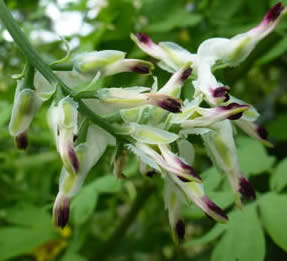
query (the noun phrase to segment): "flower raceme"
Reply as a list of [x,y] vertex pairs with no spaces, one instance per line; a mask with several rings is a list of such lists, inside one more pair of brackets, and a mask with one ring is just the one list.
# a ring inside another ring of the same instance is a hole
[[[253,106],[231,95],[232,88],[218,81],[213,72],[227,66],[234,67],[241,63],[264,37],[273,31],[287,9],[280,2],[270,9],[261,22],[254,28],[230,39],[222,38],[214,38],[204,41],[194,54],[174,43],[168,42],[154,43],[146,34],[140,33],[130,35],[132,39],[145,53],[159,60],[158,66],[172,74],[169,80],[159,89],[156,76],[152,88],[139,86],[115,88],[107,86],[91,92],[90,86],[100,78],[123,72],[132,72],[149,75],[154,67],[150,62],[134,59],[126,59],[124,52],[112,50],[96,51],[78,55],[73,59],[74,65],[70,72],[55,72],[71,89],[70,96],[61,94],[57,85],[50,85],[39,72],[29,75],[34,77],[32,86],[22,79],[18,81],[9,129],[12,136],[16,137],[21,147],[25,147],[26,132],[37,110],[44,101],[53,98],[48,114],[49,124],[53,132],[57,150],[63,163],[59,184],[59,191],[54,204],[53,213],[54,223],[62,228],[68,223],[70,203],[72,199],[80,190],[86,177],[93,167],[104,153],[107,147],[111,146],[115,152],[115,174],[119,177],[124,177],[124,159],[128,151],[134,153],[141,161],[140,171],[148,177],[158,172],[164,181],[164,196],[173,238],[177,243],[185,238],[185,229],[181,205],[194,203],[209,217],[219,222],[225,223],[228,219],[224,211],[205,194],[204,180],[193,167],[195,150],[192,145],[193,135],[200,135],[210,158],[220,172],[226,175],[234,195],[236,205],[242,207],[241,198],[256,199],[256,193],[250,182],[245,178],[240,168],[234,138],[234,130],[237,126],[247,134],[267,146],[273,146],[267,139],[267,131],[256,123],[259,114]],[[82,92],[86,95],[81,101],[92,111],[98,114],[100,120],[111,126],[114,136],[88,120],[78,104],[78,100]],[[193,98],[180,101],[183,85],[187,88],[195,88]],[[91,96],[86,98],[87,90]]]

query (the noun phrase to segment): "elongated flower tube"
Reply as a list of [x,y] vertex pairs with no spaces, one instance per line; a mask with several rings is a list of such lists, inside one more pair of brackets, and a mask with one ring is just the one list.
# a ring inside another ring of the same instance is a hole
[[239,163],[238,161],[236,147],[234,142],[232,130],[232,126],[229,120],[224,120],[226,121],[218,122],[213,125],[213,131],[208,132],[202,135],[204,141],[208,151],[209,155],[218,169],[226,174],[228,178],[235,196],[235,201],[238,206],[241,207],[241,203],[239,193],[246,199],[255,199],[256,197],[255,192],[252,186],[249,182],[243,175],[240,169]]
[[192,175],[194,181],[198,182],[202,182],[202,180],[196,172],[190,165],[185,162],[183,158],[181,158],[173,153],[171,151],[168,147],[167,145],[159,145],[159,148],[163,157],[165,160],[169,165],[169,171],[174,173],[178,173],[178,177],[183,181],[186,182],[191,181],[190,175],[191,177]]
[[172,73],[174,73],[187,64],[192,64],[192,65],[197,63],[197,56],[194,54],[192,54],[188,51],[175,43],[171,42],[160,42],[159,44],[155,44],[146,34],[142,33],[135,34],[131,34],[131,38],[138,46],[141,49],[149,55],[161,61],[157,64],[163,69]]
[[179,98],[181,93],[181,89],[185,80],[187,80],[190,75],[191,75],[192,71],[191,65],[192,64],[188,63],[186,65],[181,68],[171,76],[167,83],[157,92],[160,94],[162,94],[174,97]]
[[168,174],[169,176],[173,181],[182,191],[186,197],[187,201],[191,201],[194,203],[205,212],[205,214],[216,221],[221,223],[225,223],[228,219],[228,218],[224,211],[207,197],[204,191],[203,185],[196,182],[184,182],[172,175]]
[[267,147],[272,148],[273,146],[273,144],[269,141],[268,140],[268,134],[265,128],[253,122],[242,119],[238,119],[240,120],[235,121],[235,124],[242,129],[245,133],[253,138],[254,138],[263,144]]
[[168,111],[175,113],[179,112],[182,105],[181,101],[175,98],[171,97],[167,95],[156,93],[144,93],[151,89],[144,87],[131,87],[129,88],[105,88],[98,90],[97,95],[100,101],[104,103],[113,105],[121,109],[126,108],[131,108],[140,106],[148,104],[156,106]]
[[104,76],[110,75],[122,72],[135,72],[141,74],[149,74],[154,67],[150,62],[140,60],[136,59],[125,59],[125,53],[120,51],[110,50],[104,50],[102,51],[96,51],[79,55],[75,57],[74,65],[74,69],[78,72],[84,74],[91,74],[95,75],[97,72],[101,72],[101,75]]
[[280,19],[282,14],[286,12],[286,8],[279,2],[270,9],[267,13],[264,18],[259,25],[245,33],[240,34],[230,39],[222,38],[215,38],[209,39],[203,42],[199,47],[197,53],[200,59],[204,58],[206,62],[211,65],[217,63],[229,66],[236,66],[246,59],[247,57],[255,47],[260,40],[261,40],[274,30]]
[[54,204],[53,214],[54,224],[60,227],[64,227],[67,223],[69,218],[69,204],[72,197],[78,193],[81,188],[86,177],[92,168],[98,161],[101,157],[108,146],[115,146],[115,139],[109,134],[105,131],[99,127],[95,125],[91,125],[88,129],[86,141],[78,145],[75,149],[77,156],[79,160],[80,164],[78,175],[70,175],[65,168],[62,169],[59,184],[59,191],[56,200]]
[[182,122],[181,126],[184,128],[202,127],[206,127],[210,126],[215,123],[215,122],[220,121],[227,119],[234,120],[239,119],[244,111],[248,110],[248,105],[240,105],[236,103],[230,103],[229,105],[225,106],[219,106],[215,108],[201,108],[199,107],[194,110],[194,115],[196,116],[190,115],[192,116],[188,119]]
[[[199,182],[203,182],[199,176],[193,168],[184,161],[184,160],[173,153],[164,145],[159,145],[160,150],[162,154],[160,154],[147,145],[142,143],[137,143],[134,149],[130,144],[129,149],[131,150],[141,159],[147,164],[151,167],[161,172],[160,168],[171,173],[184,182],[188,182],[192,181]],[[151,160],[146,160],[147,156]],[[141,157],[144,153],[145,157]],[[149,163],[152,162],[152,164]]]
[[[227,221],[227,217],[223,210],[214,203],[205,195],[204,190],[202,184],[199,183],[201,180],[199,176],[195,176],[192,167],[188,166],[184,163],[185,166],[182,165],[183,160],[178,157],[178,158],[161,145],[161,154],[163,150],[166,155],[161,155],[149,146],[141,143],[137,143],[134,147],[131,143],[127,148],[137,155],[143,162],[161,173],[164,179],[169,179],[178,186],[188,201],[192,201],[206,213],[210,217],[219,222],[223,223]],[[192,179],[195,180],[196,177],[198,179],[195,181],[191,181]],[[193,175],[190,174],[192,169]],[[187,175],[186,170],[189,174]],[[186,173],[183,175],[184,171]]]
[[28,144],[27,135],[27,131],[36,113],[40,107],[42,103],[38,96],[36,94],[34,90],[25,86],[25,80],[18,80],[15,94],[14,98],[14,102],[13,106],[12,113],[9,125],[9,132],[11,136],[15,137],[17,146],[21,149],[25,149]]
[[48,117],[50,126],[53,131],[56,143],[57,149],[60,155],[65,168],[71,174],[76,174],[79,170],[79,161],[75,152],[74,147],[74,137],[78,132],[78,110],[77,112],[78,105],[73,99],[69,97],[65,97],[58,102],[58,104],[52,103],[52,104],[49,110]]

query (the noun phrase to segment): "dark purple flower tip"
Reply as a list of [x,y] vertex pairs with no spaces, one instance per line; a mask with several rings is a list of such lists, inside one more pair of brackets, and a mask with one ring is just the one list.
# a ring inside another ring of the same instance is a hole
[[152,43],[152,41],[146,34],[142,33],[137,33],[136,36],[139,41],[139,42],[149,45],[153,44]]
[[214,98],[224,98],[223,102],[225,102],[229,100],[230,98],[228,94],[229,90],[230,89],[226,86],[221,86],[223,87],[219,87],[213,90],[212,93]]
[[[213,212],[222,219],[224,220],[228,220],[228,218],[225,212],[213,202],[206,196],[205,196],[202,198],[205,203],[207,206],[209,210]],[[212,216],[206,213],[206,215],[213,219],[215,219]]]
[[262,139],[267,140],[268,138],[268,133],[266,129],[262,126],[257,126],[256,131],[257,133]]
[[239,191],[244,198],[248,200],[255,200],[256,198],[256,194],[254,189],[252,185],[245,177],[241,177],[239,181]]
[[[241,105],[233,102],[226,106],[221,106],[220,108],[224,110],[231,110],[239,108],[246,108],[247,110],[248,106],[249,105]],[[228,117],[228,119],[232,120],[236,120],[240,118],[241,118],[241,117],[243,113],[243,111],[240,112],[235,114]]]
[[[182,161],[181,159],[177,158],[176,159],[177,162],[184,171],[184,173],[189,175],[195,179],[201,182],[202,180],[201,178],[194,169],[194,168]],[[190,180],[183,178],[179,178],[183,181],[186,182],[190,181]]]
[[74,171],[77,173],[79,170],[80,166],[79,161],[76,154],[74,149],[73,146],[70,145],[68,148],[68,155],[73,167]]
[[192,68],[188,67],[188,68],[184,70],[180,78],[180,79],[182,82],[186,80],[191,74],[192,72]]
[[162,101],[159,105],[160,107],[173,113],[177,113],[181,112],[181,110],[182,104],[180,100],[170,97],[167,97],[166,99]]
[[268,22],[267,23],[273,22],[274,21],[279,17],[282,12],[284,8],[283,4],[280,2],[276,4],[267,12],[267,13],[264,20]]
[[176,224],[175,226],[175,230],[178,238],[180,240],[178,241],[182,241],[184,240],[185,232],[185,225],[182,219],[179,219]]
[[173,113],[177,113],[181,112],[182,103],[179,99],[171,97],[171,96],[160,94],[152,94],[148,93],[150,94],[146,94],[148,98],[149,103],[156,106],[160,107],[165,110],[169,111]]
[[65,197],[60,201],[58,206],[56,206],[55,214],[56,216],[56,226],[63,228],[65,227],[68,222],[69,218],[70,203],[70,199]]
[[18,149],[25,150],[28,146],[28,137],[26,132],[24,132],[15,137],[15,139],[16,145]]
[[143,74],[149,74],[151,71],[150,65],[149,67],[147,64],[138,64],[134,66],[131,68],[131,72],[132,71],[136,73]]

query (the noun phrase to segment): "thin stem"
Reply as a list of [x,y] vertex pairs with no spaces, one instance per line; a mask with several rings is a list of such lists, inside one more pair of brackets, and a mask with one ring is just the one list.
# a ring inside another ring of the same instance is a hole
[[[3,0],[0,0],[0,18],[17,45],[26,57],[29,63],[39,71],[52,85],[56,85],[61,87],[65,95],[71,95],[71,91],[69,87],[58,77],[35,50],[30,43],[15,21],[10,12],[6,6]],[[81,112],[85,113],[93,122],[101,127],[116,137],[115,128],[98,115],[92,111],[80,100],[78,100],[79,104],[79,108]],[[59,65],[53,65],[52,68],[60,68]]]
[[51,67],[50,68],[55,71],[72,71],[73,69],[73,65],[71,64],[54,64],[49,66]]

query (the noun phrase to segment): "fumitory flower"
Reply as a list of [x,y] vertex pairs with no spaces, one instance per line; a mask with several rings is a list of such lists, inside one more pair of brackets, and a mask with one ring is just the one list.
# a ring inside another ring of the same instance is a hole
[[94,74],[94,76],[97,72],[101,72],[101,76],[105,76],[114,74],[122,72],[134,72],[142,74],[149,74],[153,68],[152,63],[146,61],[135,59],[125,59],[125,53],[120,51],[110,50],[105,50],[101,51],[97,51],[81,54],[75,57],[74,67],[77,72],[84,74]]
[[79,161],[75,152],[74,147],[74,138],[78,132],[78,110],[77,112],[78,105],[71,97],[66,97],[61,99],[58,103],[53,102],[49,110],[49,123],[54,135],[58,152],[59,152],[65,168],[71,174],[75,174],[80,170]]
[[226,174],[232,187],[235,196],[235,200],[238,206],[241,206],[241,203],[239,193],[246,199],[255,199],[256,197],[255,192],[252,186],[249,182],[243,175],[240,168],[239,163],[237,156],[236,148],[233,137],[233,132],[231,123],[227,120],[220,122],[213,125],[211,131],[205,132],[202,136],[206,146],[208,153],[215,165],[218,169]]
[[33,79],[34,75],[34,72],[30,67],[24,79],[17,80],[17,85],[14,98],[14,102],[13,106],[12,113],[9,125],[9,129],[10,135],[15,137],[17,146],[22,149],[26,148],[28,144],[27,131],[34,117],[41,105],[42,101],[34,90],[33,81],[31,83],[31,78]]
[[79,192],[86,177],[92,168],[98,161],[106,150],[107,146],[115,146],[115,139],[109,134],[101,128],[95,125],[90,125],[88,129],[85,141],[81,143],[76,146],[75,151],[79,160],[79,169],[77,175],[71,175],[65,167],[62,168],[59,184],[59,191],[56,199],[54,205],[53,212],[53,216],[54,222],[58,227],[63,227],[67,224],[69,217],[69,211],[71,198]]

